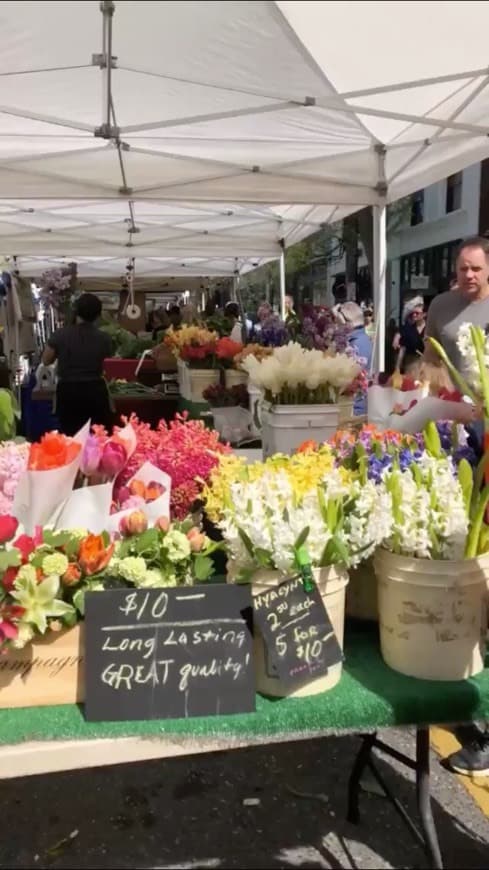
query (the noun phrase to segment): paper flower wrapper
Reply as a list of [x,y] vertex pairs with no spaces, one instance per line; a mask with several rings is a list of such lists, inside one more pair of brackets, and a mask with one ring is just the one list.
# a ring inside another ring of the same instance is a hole
[[107,529],[112,502],[113,482],[103,484],[83,487],[72,491],[56,519],[56,529],[63,530],[77,528],[83,528],[94,534],[100,534]]
[[[62,467],[48,470],[27,470],[21,475],[15,496],[12,513],[22,525],[28,535],[34,534],[36,526],[56,526],[58,517],[71,493],[79,470],[83,451],[90,429],[90,421],[72,439],[81,445],[81,450],[73,461]],[[78,521],[75,525],[80,526],[82,522]]]
[[388,428],[392,429],[405,434],[413,435],[422,432],[428,422],[432,421],[447,420],[457,420],[461,403],[428,396],[409,409],[404,415],[394,414],[390,415]]
[[164,488],[164,492],[156,499],[137,508],[129,508],[115,513],[106,518],[107,524],[105,527],[109,532],[115,532],[119,531],[119,525],[122,518],[131,514],[136,510],[141,511],[147,518],[149,523],[161,517],[170,517],[171,477],[149,462],[145,462],[141,467],[126,485],[129,486],[132,481],[137,480],[148,486],[152,481],[161,484]]
[[392,428],[392,412],[395,407],[399,407],[406,412],[413,401],[419,402],[427,396],[428,387],[424,386],[414,390],[408,391],[403,391],[390,387],[386,387],[375,385],[370,387],[367,394],[368,410],[368,422],[374,424],[380,429],[387,429]]

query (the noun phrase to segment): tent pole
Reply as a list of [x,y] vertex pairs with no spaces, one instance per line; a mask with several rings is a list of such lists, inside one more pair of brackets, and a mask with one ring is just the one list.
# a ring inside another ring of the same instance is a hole
[[285,244],[283,239],[280,240],[281,251],[279,263],[280,287],[280,317],[285,321],[286,313],[285,301],[286,289],[285,255]]
[[385,368],[386,303],[386,278],[387,256],[386,223],[386,204],[384,200],[380,205],[373,206],[373,278],[374,314],[376,323],[375,342],[373,354],[373,372],[383,372]]

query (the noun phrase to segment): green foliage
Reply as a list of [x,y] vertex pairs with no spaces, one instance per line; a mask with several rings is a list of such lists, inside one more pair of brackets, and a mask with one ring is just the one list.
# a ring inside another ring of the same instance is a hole
[[0,391],[0,441],[10,440],[14,438],[16,434],[16,420],[19,415],[19,408],[15,396],[11,391],[2,388]]

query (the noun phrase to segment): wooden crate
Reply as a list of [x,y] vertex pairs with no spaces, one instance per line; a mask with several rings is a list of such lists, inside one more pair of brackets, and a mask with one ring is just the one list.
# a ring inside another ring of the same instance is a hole
[[22,650],[9,650],[7,654],[0,658],[0,708],[43,706],[62,704],[73,704],[84,700],[84,639],[83,624],[58,633],[51,633],[30,643]]

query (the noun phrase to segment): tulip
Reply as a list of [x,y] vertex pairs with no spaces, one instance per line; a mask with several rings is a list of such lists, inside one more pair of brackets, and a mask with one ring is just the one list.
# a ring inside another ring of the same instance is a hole
[[18,526],[18,520],[11,516],[7,515],[3,516],[0,516],[0,544],[4,544],[11,540],[14,536],[17,530]]
[[80,544],[78,556],[78,563],[83,573],[87,576],[91,576],[99,573],[106,568],[110,561],[116,545],[112,544],[108,547],[105,546],[103,535],[88,535]]
[[170,526],[170,522],[169,518],[165,516],[161,516],[156,520],[155,524],[155,528],[156,528],[165,533],[168,532]]
[[131,495],[140,497],[144,499],[146,492],[146,487],[144,483],[140,480],[134,479],[128,484],[128,488]]
[[108,477],[113,478],[120,474],[127,462],[128,457],[127,452],[122,444],[109,441],[104,447],[101,458],[99,468],[100,472]]
[[195,526],[194,528],[190,529],[187,535],[191,548],[193,552],[197,552],[201,551],[204,546],[206,538],[204,534],[199,531]]
[[90,477],[96,474],[98,470],[102,455],[102,450],[98,439],[94,436],[90,435],[87,439],[82,456],[80,469],[83,475]]
[[154,501],[162,495],[165,491],[165,487],[161,484],[157,482],[151,481],[146,488],[145,495],[146,501],[149,503]]
[[63,584],[68,587],[76,585],[80,581],[81,577],[81,571],[79,567],[76,563],[70,563],[66,571],[63,575],[61,579]]
[[40,542],[29,536],[24,533],[14,540],[13,545],[20,552],[23,564],[27,563],[31,554],[32,554]]
[[4,589],[9,592],[13,589],[16,578],[19,571],[19,567],[9,567],[3,574],[1,582]]
[[148,525],[147,518],[142,511],[138,510],[122,518],[119,525],[119,529],[122,535],[126,537],[141,534],[147,529]]

